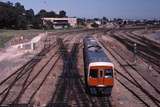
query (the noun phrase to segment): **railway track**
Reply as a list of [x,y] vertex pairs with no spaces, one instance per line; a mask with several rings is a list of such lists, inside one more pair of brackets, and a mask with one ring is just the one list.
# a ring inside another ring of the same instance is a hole
[[115,35],[111,35],[115,38],[122,43],[130,50],[133,52],[133,44],[136,43],[137,45],[138,51],[137,55],[141,57],[144,61],[150,65],[152,65],[152,67],[159,75],[160,73],[160,69],[159,71],[160,66],[158,65],[160,65],[160,61],[158,60],[160,57],[160,48],[158,44],[159,43],[156,43],[150,40],[143,37],[137,36],[138,35],[129,34],[125,32],[124,35],[119,35],[121,36]]
[[[112,47],[109,47],[110,45],[105,42],[101,39],[100,40],[101,36],[99,39],[100,42],[103,46],[110,54],[118,63],[121,66],[122,70],[126,73],[124,74],[122,73],[118,70],[116,70],[117,74],[118,74],[117,78],[116,78],[118,82],[122,85],[130,92],[141,102],[146,106],[148,107],[153,106],[158,106],[156,107],[160,106],[160,99],[152,94],[151,91],[147,90],[145,86],[139,82],[138,78],[134,76],[134,74],[135,72],[139,74],[140,71],[139,71],[124,58],[126,55],[123,54],[122,51],[125,51],[123,50],[122,49],[120,53],[120,47],[116,47],[116,49]],[[152,85],[153,84],[148,83],[153,90],[154,88],[154,93],[156,93],[158,97],[159,95],[159,90],[157,90],[157,88]],[[143,82],[144,80],[146,84],[146,79],[143,78]],[[106,47],[106,43],[107,45],[108,47]]]
[[[152,66],[153,69],[152,72],[150,73],[146,72],[150,69],[148,68],[149,66],[148,64],[148,67],[146,67],[146,70],[141,70],[141,68],[136,67],[135,69],[134,65],[132,68],[137,70],[142,72],[139,72],[139,76],[140,74],[153,88],[154,86],[154,88],[157,92],[158,93],[160,94],[160,89],[159,91],[160,86],[159,88],[160,85],[158,85],[159,83],[157,79],[155,78],[156,77],[151,75],[151,73],[153,73],[158,73],[158,74],[155,75],[158,75],[159,73],[160,72],[159,69],[159,65],[158,68],[154,68],[156,67]],[[155,57],[156,60],[153,59],[152,62],[153,60],[156,64],[158,57],[157,58]],[[145,59],[146,57],[146,55],[143,56],[141,55],[142,58]],[[132,42],[128,42],[129,44],[133,43],[133,41]],[[143,50],[147,48],[148,47],[144,47],[144,49]],[[142,53],[142,50],[139,52]],[[131,46],[130,44],[130,49],[131,47]],[[152,50],[152,48],[149,49]],[[142,61],[146,62],[144,60]],[[126,43],[125,45],[127,45]],[[152,56],[151,54],[150,56]],[[148,61],[150,61],[149,59]]]
[[[136,35],[131,32],[124,32],[126,36],[128,36],[133,42],[134,40],[136,44],[136,40],[137,41],[141,43],[144,43],[145,47],[143,48],[147,49],[146,48],[148,49],[149,47],[150,51],[155,51],[159,59],[160,57],[160,53],[159,55],[160,51],[160,44],[148,39],[147,38]],[[153,66],[151,67],[160,74],[160,69],[159,71],[160,66],[158,65],[160,65],[160,61],[156,59],[158,58],[157,57],[155,58],[154,59],[153,55],[149,54],[149,51],[148,53],[146,52],[141,51],[141,47],[140,50],[138,51],[140,51],[138,55],[147,63]]]
[[63,71],[58,81],[55,93],[54,93],[52,98],[47,107],[54,107],[52,106],[61,107],[63,106],[68,107],[85,107],[83,106],[92,107],[110,107],[111,105],[111,104],[108,97],[103,97],[91,96],[87,94],[86,93],[85,89],[85,85],[81,78],[81,77],[77,68],[77,56],[80,46],[79,42],[80,38],[78,36],[76,41],[75,39],[76,42],[74,43],[70,52],[68,52],[66,47],[65,44],[63,44],[62,40],[59,39],[59,44],[61,55],[63,59]]
[[[5,107],[12,106],[20,107],[22,106],[31,107],[34,105],[33,102],[34,98],[37,94],[43,85],[44,86],[46,80],[53,70],[61,57],[62,57],[64,65],[63,70],[61,77],[58,82],[57,87],[52,99],[48,104],[49,107],[53,104],[55,105],[60,103],[63,105],[79,106],[82,107],[88,105],[86,106],[93,107],[99,107],[104,106],[109,107],[111,106],[110,101],[108,97],[103,97],[91,96],[85,93],[85,85],[82,80],[78,72],[77,67],[77,54],[80,47],[79,43],[80,37],[77,38],[76,43],[74,43],[72,47],[71,52],[68,52],[66,46],[68,45],[63,44],[63,43],[68,42],[72,40],[72,39],[77,37],[66,37],[62,36],[60,37],[64,37],[64,38],[63,42],[62,41],[58,42],[60,47],[58,51],[56,48],[57,46],[56,42],[52,43],[54,44],[48,43],[50,46],[49,45],[33,58],[12,74],[0,82],[0,106],[7,106]],[[35,68],[40,62],[41,66],[34,72]],[[24,101],[21,101],[24,97],[27,103],[21,103]],[[51,57],[50,55],[46,57],[47,54],[52,52]],[[44,60],[45,59],[46,60],[42,63],[41,64],[42,59]],[[33,87],[33,90],[30,89]],[[52,51],[54,49],[53,53]],[[40,78],[39,80],[37,79]]]
[[[1,105],[7,102],[7,103],[11,103],[12,102],[7,100],[11,100],[11,98],[13,102],[12,103],[18,103],[18,102],[22,95],[25,91],[32,83],[37,77],[38,79],[38,77],[43,70],[51,60],[57,53],[56,51],[51,57],[52,58],[48,60],[44,66],[43,64],[43,66],[39,71],[39,72],[35,74],[32,78],[30,78],[31,76],[32,71],[33,73],[33,68],[38,64],[43,57],[44,56],[51,50],[49,49],[44,49],[46,50],[42,50],[42,51],[39,55],[38,53],[38,57],[37,56],[33,58],[33,59],[23,66],[18,70],[6,79],[5,80],[1,82],[1,87],[4,83],[4,85],[6,84],[10,84],[6,86],[5,89],[2,90],[0,96],[1,94],[1,98],[0,105]],[[13,101],[13,97],[16,95],[18,96],[15,99],[15,101]],[[52,48],[56,47],[55,46],[54,44]],[[18,93],[17,91],[13,92],[15,91],[13,90],[18,90]],[[12,98],[9,97],[13,96],[12,97]],[[38,58],[38,60],[36,59]]]
[[[52,45],[44,49],[38,54],[24,65],[12,74],[2,81],[0,83],[0,90],[1,88],[0,95],[0,104],[1,106],[5,105],[6,106],[9,104],[13,106],[15,105],[17,106],[27,105],[31,105],[32,101],[34,97],[37,93],[37,92],[41,87],[44,83],[50,74],[52,70],[53,70],[55,65],[56,65],[60,58],[60,55],[58,55],[58,50],[54,51],[48,60],[42,65],[41,66],[41,67],[37,72],[33,73],[33,71],[35,67],[49,52],[51,52],[52,49],[56,48],[57,45],[55,41]],[[30,95],[30,99],[27,102],[27,104],[23,104],[20,103],[20,99],[28,92],[28,88],[30,88],[32,84],[35,84],[36,79],[40,77],[43,73],[43,77],[42,75],[40,81],[39,80],[37,85],[36,83],[37,86],[34,85],[35,89],[29,94],[27,95]],[[46,68],[49,68],[47,72],[44,72]],[[66,42],[67,40],[63,41]],[[50,67],[49,65],[50,62]],[[52,67],[51,65],[52,62]]]

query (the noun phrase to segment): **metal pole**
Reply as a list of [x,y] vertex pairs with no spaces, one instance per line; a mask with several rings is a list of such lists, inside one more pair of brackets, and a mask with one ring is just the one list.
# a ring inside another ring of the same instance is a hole
[[148,61],[148,72],[151,71],[152,71],[152,66]]
[[134,62],[135,66],[137,62],[137,45],[138,44],[134,43]]

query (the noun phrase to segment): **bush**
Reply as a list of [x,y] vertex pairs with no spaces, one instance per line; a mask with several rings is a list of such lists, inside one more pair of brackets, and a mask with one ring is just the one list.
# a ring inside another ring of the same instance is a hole
[[99,26],[97,23],[93,23],[92,25],[91,23],[91,27],[96,28],[100,27]]

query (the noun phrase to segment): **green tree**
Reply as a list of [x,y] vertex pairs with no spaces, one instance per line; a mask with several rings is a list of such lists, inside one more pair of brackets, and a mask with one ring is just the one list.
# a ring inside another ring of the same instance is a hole
[[28,9],[30,10],[26,10],[26,14],[27,22],[28,24],[32,24],[33,22],[34,17],[34,13],[33,9]]
[[49,13],[48,11],[46,16],[49,17],[56,17],[57,15],[54,11],[50,11]]
[[9,1],[8,0],[6,4],[9,6],[14,6],[12,5],[14,4]]
[[47,11],[43,9],[41,9],[38,13],[37,15],[41,18],[44,17],[46,17],[47,13]]
[[41,29],[43,27],[43,23],[41,19],[38,15],[36,15],[33,20],[32,25],[33,23],[33,28],[37,29]]
[[66,17],[66,12],[63,10],[62,9],[59,13],[59,17],[62,17],[60,18],[65,17]]
[[20,15],[19,15],[16,22],[16,29],[26,29],[27,27],[27,21],[26,16]]
[[94,28],[98,28],[100,26],[96,23],[94,23],[90,25]]
[[22,3],[16,2],[15,4],[15,8],[19,10],[17,11],[22,14],[23,13],[25,13],[25,9],[23,5],[20,4]]

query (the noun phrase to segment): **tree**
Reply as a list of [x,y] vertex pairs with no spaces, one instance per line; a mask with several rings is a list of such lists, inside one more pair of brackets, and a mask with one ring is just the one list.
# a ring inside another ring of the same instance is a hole
[[56,17],[58,15],[53,11],[49,11],[51,12],[47,12],[47,17]]
[[3,3],[0,2],[0,27],[3,28],[12,28],[15,24],[17,16],[17,12],[14,10],[17,10],[13,7],[11,2]]
[[28,9],[30,10],[26,10],[26,16],[28,24],[31,24],[33,21],[34,17],[34,13],[33,9]]
[[98,21],[100,19],[98,18],[94,18],[94,21]]
[[86,25],[85,22],[85,18],[78,18],[77,20],[77,24],[80,25],[85,26]]
[[94,23],[90,25],[94,28],[98,28],[100,26],[96,23]]
[[65,17],[66,17],[66,12],[63,10],[62,9],[59,13],[59,17],[62,17],[60,18]]
[[8,0],[6,4],[9,6],[14,6],[12,5],[14,4],[9,1]]
[[34,16],[34,10],[32,9],[28,9],[30,10],[26,10],[26,14],[31,15],[29,16]]
[[38,15],[36,15],[33,20],[32,25],[33,23],[33,28],[39,29],[42,28],[43,23],[41,19]]
[[20,4],[22,3],[16,2],[15,4],[15,8],[19,10],[18,11],[22,14],[25,13],[25,9],[23,5]]
[[21,15],[19,15],[16,22],[16,29],[26,29],[27,27],[27,20],[25,16]]
[[41,9],[38,13],[37,15],[41,18],[46,16],[47,15],[47,11],[43,9]]
[[[66,17],[66,12],[63,10],[60,11],[59,14],[57,14],[53,11],[51,11],[47,12],[46,10],[42,9],[38,12],[39,13],[35,15],[33,9],[25,10],[24,6],[19,2],[16,2],[13,6],[13,3],[9,2],[0,2],[0,28],[12,28],[19,29],[23,28],[21,29],[26,29],[28,25],[33,26],[35,27],[33,28],[42,28],[43,26],[41,18],[46,17]],[[51,24],[50,22],[49,25],[51,25]],[[49,26],[51,27],[53,26]]]
[[103,17],[102,19],[102,23],[105,24],[109,21],[106,17]]

